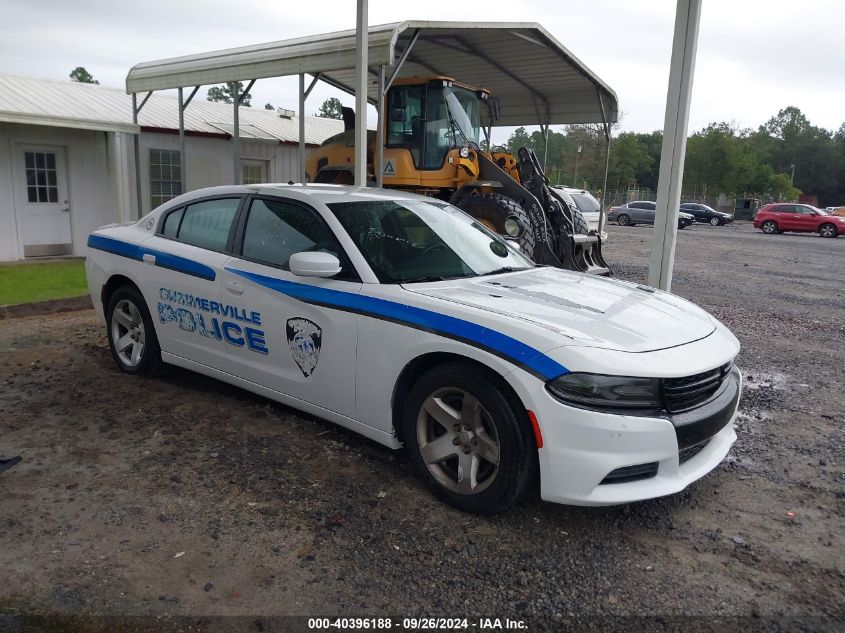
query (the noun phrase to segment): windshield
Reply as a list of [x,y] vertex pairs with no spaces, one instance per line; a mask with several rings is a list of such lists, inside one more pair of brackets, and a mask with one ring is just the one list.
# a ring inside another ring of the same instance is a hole
[[481,132],[480,100],[475,92],[463,88],[430,85],[428,91],[425,128],[425,150],[424,169],[438,169],[442,167],[446,154],[450,149],[471,144],[478,146]]
[[497,271],[533,268],[533,263],[497,235],[491,232],[462,211],[448,204],[421,200],[407,200],[387,201],[375,200],[328,204],[329,208],[340,222],[382,283],[405,283],[417,281],[433,281],[490,274]]

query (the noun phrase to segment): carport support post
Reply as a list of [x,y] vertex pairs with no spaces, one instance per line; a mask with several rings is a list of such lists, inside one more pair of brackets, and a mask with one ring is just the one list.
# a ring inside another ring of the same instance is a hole
[[385,119],[384,109],[385,103],[385,68],[382,64],[379,68],[378,81],[378,99],[376,107],[378,119],[376,137],[376,163],[374,167],[376,178],[376,187],[381,188],[383,185],[383,175],[384,169],[383,165],[384,157],[384,141]]
[[304,73],[299,73],[299,110],[298,114],[299,120],[299,145],[298,149],[299,169],[299,179],[300,183],[305,184],[306,176],[305,164],[306,160],[305,135],[305,77]]
[[678,0],[667,97],[652,247],[648,280],[649,285],[669,292],[671,288],[677,230],[677,222],[682,184],[692,85],[694,73],[701,5],[701,0]]
[[178,118],[179,124],[180,163],[181,185],[181,193],[186,193],[185,144],[184,115],[183,100],[183,87],[178,87],[178,98],[179,114]]
[[241,185],[240,153],[239,144],[239,114],[240,98],[238,81],[231,84],[233,95],[233,185]]
[[[134,162],[137,208],[137,216],[139,219],[142,215],[142,202],[141,179],[140,152],[140,129],[133,134],[134,156]],[[138,120],[137,93],[132,93],[133,124],[137,126]]]
[[356,110],[354,141],[355,153],[354,176],[354,186],[366,186],[367,168],[366,160],[367,154],[367,102],[368,60],[368,0],[357,0],[356,49],[356,70],[355,74]]

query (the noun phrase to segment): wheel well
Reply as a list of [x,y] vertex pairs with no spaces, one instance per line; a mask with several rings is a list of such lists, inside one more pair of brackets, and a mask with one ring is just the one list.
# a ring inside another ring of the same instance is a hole
[[434,367],[450,363],[459,363],[472,368],[484,374],[502,390],[506,397],[512,401],[515,410],[523,414],[526,424],[530,424],[522,401],[508,382],[497,372],[484,364],[461,355],[443,352],[435,352],[422,355],[409,362],[404,368],[394,386],[392,401],[392,419],[394,430],[399,440],[403,443],[401,417],[406,397],[416,380],[426,372]]
[[113,275],[103,286],[101,292],[101,300],[105,311],[111,298],[111,297],[117,289],[126,285],[130,285],[140,292],[140,290],[132,280],[122,275]]

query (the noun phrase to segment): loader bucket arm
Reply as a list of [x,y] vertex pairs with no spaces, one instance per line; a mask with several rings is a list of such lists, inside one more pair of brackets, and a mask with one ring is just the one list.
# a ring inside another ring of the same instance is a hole
[[518,164],[521,180],[534,199],[541,202],[547,221],[558,230],[555,236],[558,245],[557,254],[562,263],[561,268],[603,276],[610,276],[611,272],[602,255],[601,248],[601,237],[594,232],[588,232],[586,224],[577,209],[572,209],[554,189],[548,186],[548,179],[545,175],[533,150],[523,147],[518,150]]
[[535,242],[533,260],[538,264],[549,265],[561,268],[567,268],[555,251],[554,245],[551,239],[553,228],[550,224],[543,207],[533,194],[510,176],[493,161],[481,152],[477,152],[479,164],[479,180],[490,181],[498,183],[497,192],[514,199],[523,207],[534,227]]

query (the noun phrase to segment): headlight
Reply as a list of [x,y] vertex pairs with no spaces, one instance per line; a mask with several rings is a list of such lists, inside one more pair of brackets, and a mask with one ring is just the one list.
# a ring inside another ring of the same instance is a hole
[[520,236],[523,230],[523,227],[519,219],[513,216],[509,216],[504,223],[504,229],[508,236],[516,238]]
[[569,373],[547,383],[546,388],[556,398],[566,404],[582,408],[620,412],[625,410],[636,411],[640,414],[644,412],[653,412],[662,409],[659,379],[647,378],[612,376],[584,373]]
[[470,149],[466,147],[462,147],[459,152],[461,157],[464,158],[468,158],[470,154]]

